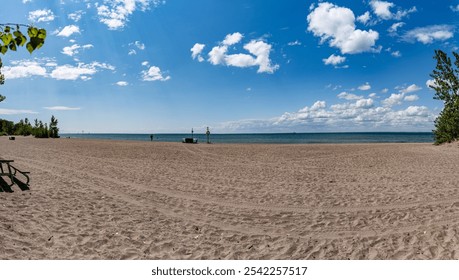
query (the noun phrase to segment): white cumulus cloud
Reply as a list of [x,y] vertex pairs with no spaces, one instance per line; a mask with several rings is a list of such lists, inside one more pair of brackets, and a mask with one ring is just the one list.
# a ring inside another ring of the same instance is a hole
[[417,11],[416,7],[413,7],[408,10],[403,10],[399,9],[394,14],[391,10],[391,8],[395,7],[395,4],[391,2],[375,0],[370,1],[370,6],[372,7],[373,11],[378,17],[379,18],[385,20],[390,20],[392,19],[399,20],[411,13],[415,12]]
[[116,85],[121,86],[128,86],[128,82],[124,81],[118,81],[116,84]]
[[369,98],[367,99],[363,99],[357,100],[355,104],[356,108],[368,108],[372,107],[374,103],[373,99]]
[[415,84],[413,84],[406,87],[396,87],[398,88],[400,93],[396,94],[394,93],[389,96],[389,97],[382,101],[382,104],[385,106],[391,107],[395,105],[400,105],[404,101],[412,102],[418,100],[419,98],[416,94],[410,95],[406,95],[420,90],[423,89]]
[[395,106],[393,105],[398,105],[402,104],[403,98],[404,100],[404,95],[403,93],[397,94],[394,93],[390,95],[391,96],[382,101],[383,105],[390,107]]
[[371,17],[370,12],[366,11],[368,12],[366,12],[358,17],[357,16],[357,21],[362,22],[360,23],[366,24],[370,21]]
[[236,33],[226,35],[226,36],[223,42],[222,43],[223,45],[227,45],[228,46],[233,45],[238,43],[242,40],[243,36],[241,33],[237,32],[234,32]]
[[58,80],[75,80],[80,79],[84,81],[91,79],[91,76],[97,73],[101,69],[114,70],[115,68],[111,65],[104,63],[94,62],[89,64],[82,63],[78,63],[76,66],[67,64],[65,65],[56,66],[49,75],[52,78]]
[[145,70],[141,72],[143,81],[166,81],[170,79],[172,78],[169,76],[165,76],[164,73],[162,73],[159,67],[155,66],[151,66],[148,70]]
[[225,64],[228,48],[227,46],[216,46],[212,48],[212,50],[208,53],[209,57],[208,61],[212,64],[214,65]]
[[371,85],[368,83],[366,83],[358,87],[359,90],[366,91],[371,89]]
[[34,76],[38,76],[45,77],[47,76],[47,71],[46,67],[39,62],[35,61],[24,60],[22,61],[13,61],[11,66],[3,66],[3,72],[6,79],[10,79],[27,78]]
[[33,22],[46,22],[53,21],[55,18],[54,13],[49,9],[44,9],[42,10],[37,10],[29,12],[29,16],[28,19]]
[[[4,74],[7,79],[13,79],[37,77],[51,78],[61,80],[75,80],[79,78],[83,80],[87,80],[91,78],[91,76],[103,69],[108,70],[115,70],[115,68],[109,64],[97,62],[93,62],[88,64],[83,63],[79,63],[76,65],[58,65],[55,61],[48,59],[43,59],[41,60],[30,60],[12,61],[10,65],[4,66]],[[82,47],[90,46],[89,44]]]
[[137,41],[130,43],[129,46],[134,46],[138,49],[141,50],[145,50],[146,47],[145,44],[139,41]]
[[416,101],[420,98],[418,96],[414,94],[415,95],[409,95],[404,97],[404,100],[407,101],[411,102]]
[[436,117],[434,113],[424,106],[410,106],[403,108],[397,110],[391,107],[381,105],[371,98],[362,98],[353,102],[339,103],[333,104],[327,108],[325,101],[316,101],[311,107],[307,106],[295,112],[286,112],[280,116],[267,119],[262,119],[242,120],[222,123],[219,129],[223,131],[246,132],[276,131],[281,132],[304,131],[409,131],[430,130],[433,125],[433,121]]
[[405,25],[405,23],[403,22],[398,22],[393,24],[392,24],[390,28],[387,30],[391,33],[393,33],[397,32],[397,30]]
[[324,64],[327,65],[333,65],[335,66],[344,63],[346,59],[347,58],[342,56],[331,54],[328,58],[324,59],[323,60]]
[[[238,32],[232,34],[228,34],[220,45],[213,47],[208,54],[208,61],[214,65],[223,65],[243,68],[250,67],[258,67],[257,73],[273,73],[280,67],[277,64],[273,65],[269,56],[273,47],[262,40],[252,40],[243,47],[249,53],[244,53],[228,54],[228,47],[238,43],[242,40],[243,36]],[[191,50],[193,55],[196,54],[199,61],[199,56],[203,49],[204,45],[200,44],[195,44]]]
[[401,57],[402,55],[400,51],[394,51],[390,53],[392,54],[391,55],[394,57]]
[[383,19],[391,19],[393,15],[391,11],[389,9],[396,5],[392,4],[394,3],[383,1],[372,1],[371,0],[370,5],[372,8],[374,13],[379,17]]
[[364,98],[362,96],[358,96],[354,94],[351,94],[346,92],[342,92],[336,96],[339,96],[337,97],[341,99],[352,100],[356,100]]
[[417,84],[413,84],[405,88],[403,88],[399,91],[402,93],[410,93],[418,91],[422,89],[422,88],[416,85]]
[[416,28],[405,33],[403,37],[404,41],[413,42],[417,41],[425,44],[429,44],[435,41],[445,41],[453,37],[454,37],[454,27],[450,25],[431,25],[433,26],[422,27]]
[[76,22],[80,21],[82,17],[82,16],[84,13],[84,12],[80,10],[78,11],[77,11],[73,13],[68,14],[68,18]]
[[316,111],[320,109],[326,108],[326,102],[324,101],[316,101],[311,108],[312,111]]
[[248,54],[239,54],[225,55],[225,61],[226,65],[230,66],[241,67],[250,67],[256,65],[256,62],[254,57]]
[[299,41],[297,40],[296,40],[297,41],[288,42],[288,46],[299,46],[303,44]]
[[192,55],[192,59],[198,59],[199,62],[203,62],[204,60],[204,59],[201,55],[202,52],[205,47],[205,44],[201,44],[197,43],[189,50],[192,52],[191,57]]
[[312,32],[315,36],[320,37],[322,43],[328,41],[330,46],[338,48],[344,54],[353,54],[365,52],[372,52],[379,51],[374,47],[379,37],[379,33],[370,29],[369,31],[356,29],[355,22],[355,16],[351,9],[340,7],[327,2],[322,2],[307,16],[308,26],[308,31]]
[[137,54],[137,51],[135,50],[137,49],[140,50],[142,51],[145,50],[146,47],[145,44],[139,41],[134,41],[136,42],[129,43],[129,47],[135,47],[136,49],[134,49],[130,49],[128,53],[128,55],[133,55]]
[[96,2],[97,13],[99,17],[100,22],[108,26],[109,29],[114,30],[120,29],[124,27],[132,14],[137,10],[144,11],[152,7],[156,7],[162,4],[165,1],[159,0],[104,0],[102,5]]
[[62,53],[69,56],[73,56],[76,54],[78,54],[80,49],[88,49],[93,47],[93,45],[89,44],[81,46],[77,44],[75,44],[71,46],[64,47]]
[[80,30],[78,26],[74,25],[70,25],[66,26],[61,30],[54,33],[57,33],[57,36],[66,37],[68,37],[75,33],[80,33]]
[[255,56],[255,65],[259,65],[258,73],[272,73],[279,68],[279,65],[272,65],[271,61],[269,57],[271,50],[272,46],[271,45],[260,40],[253,40],[244,46],[244,49],[248,50],[251,54]]

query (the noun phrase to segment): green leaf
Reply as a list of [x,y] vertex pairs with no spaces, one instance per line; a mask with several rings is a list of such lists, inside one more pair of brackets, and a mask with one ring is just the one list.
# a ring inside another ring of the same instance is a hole
[[5,54],[7,52],[8,48],[7,46],[1,46],[0,49],[0,53]]
[[10,50],[15,51],[17,50],[16,44],[14,40],[9,44],[9,46]]
[[7,35],[6,33],[6,40],[5,40],[2,42],[6,44],[4,45],[8,45],[13,39],[13,35],[12,35],[8,33]]
[[0,36],[1,40],[3,41],[4,45],[8,45],[13,39],[13,36],[12,35],[8,33],[4,33],[4,34]]
[[26,44],[26,48],[29,52],[31,55],[34,50],[34,48],[30,42]]
[[40,43],[35,46],[35,50],[39,49],[45,44],[42,43]]
[[14,40],[17,46],[18,45],[19,45],[19,47],[22,41],[20,37],[16,37]]
[[39,48],[43,45],[44,41],[44,40],[37,37],[32,37],[31,39],[30,37],[30,42],[34,50]]
[[45,39],[47,34],[45,29],[40,29],[39,28],[37,37],[44,40]]
[[5,33],[1,35],[0,38],[3,41],[4,45],[8,45],[10,42],[12,38],[11,36],[10,38],[11,34],[10,34]]
[[28,34],[30,38],[36,37],[38,33],[38,29],[34,27],[29,27],[28,30]]
[[4,31],[5,33],[9,33],[10,31],[10,27],[8,26],[6,26]]
[[17,37],[16,40],[17,45],[21,46],[25,46],[23,45],[27,42],[27,38],[23,35],[21,33],[21,36]]

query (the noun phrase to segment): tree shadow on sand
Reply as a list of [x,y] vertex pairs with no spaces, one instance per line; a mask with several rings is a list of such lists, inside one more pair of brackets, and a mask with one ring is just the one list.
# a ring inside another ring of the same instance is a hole
[[[5,192],[10,193],[14,192],[11,187],[4,179],[0,177],[0,192]],[[29,186],[21,181],[15,178],[14,179],[15,185],[18,186],[21,191],[25,191],[30,190]]]

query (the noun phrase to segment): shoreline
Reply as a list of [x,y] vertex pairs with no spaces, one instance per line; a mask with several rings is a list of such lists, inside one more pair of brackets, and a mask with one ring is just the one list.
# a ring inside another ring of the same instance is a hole
[[[324,145],[407,145],[411,144],[420,145],[428,145],[430,144],[435,146],[434,142],[367,142],[350,142],[328,143],[317,142],[305,143],[268,143],[254,142],[242,143],[220,142],[212,142],[209,144],[205,142],[200,142],[192,144],[190,143],[183,143],[179,141],[174,142],[170,141],[152,140],[154,141],[146,140],[139,140],[117,139],[93,138],[76,138],[78,137],[70,138],[66,137],[54,138],[35,138],[31,136],[14,136],[18,139],[25,138],[35,139],[39,141],[41,140],[60,141],[64,140],[65,141],[71,140],[84,141],[105,142],[136,143],[146,143],[171,144],[177,144],[190,146],[197,145],[262,145],[270,145],[289,146],[287,145],[297,146],[306,145],[304,146],[319,145],[317,146]],[[455,143],[447,143],[441,145],[450,145]],[[2,137],[6,138],[9,136],[0,136],[0,140]]]
[[20,191],[15,185],[13,193],[0,192],[0,212],[9,214],[0,216],[0,259],[325,259],[459,259],[459,191],[455,174],[459,168],[457,144],[438,146],[424,143],[314,144],[248,144],[187,145],[183,143],[78,139],[37,139],[19,136],[14,142],[0,136],[0,156],[13,159],[20,170],[31,171],[30,191]]

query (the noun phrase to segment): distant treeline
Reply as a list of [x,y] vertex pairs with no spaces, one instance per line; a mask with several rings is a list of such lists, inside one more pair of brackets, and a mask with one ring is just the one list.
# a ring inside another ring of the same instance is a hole
[[11,135],[18,135],[27,136],[32,135],[38,138],[59,138],[58,131],[59,133],[59,128],[57,127],[58,121],[53,115],[50,121],[49,127],[47,123],[43,123],[41,120],[35,119],[33,126],[26,117],[23,121],[22,118],[17,124],[11,121],[0,119],[0,136]]

